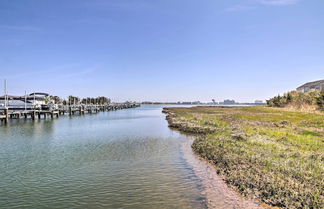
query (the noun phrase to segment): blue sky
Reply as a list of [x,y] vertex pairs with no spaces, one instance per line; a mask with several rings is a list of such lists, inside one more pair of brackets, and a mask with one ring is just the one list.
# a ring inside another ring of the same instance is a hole
[[103,95],[119,101],[126,100],[147,101],[209,101],[213,99],[220,101],[228,98],[243,102],[258,99],[266,99],[279,93],[294,89],[305,82],[324,78],[324,0],[157,0],[0,0],[0,80],[7,79],[10,94],[24,94],[24,92],[42,91],[65,97],[71,94],[81,97]]

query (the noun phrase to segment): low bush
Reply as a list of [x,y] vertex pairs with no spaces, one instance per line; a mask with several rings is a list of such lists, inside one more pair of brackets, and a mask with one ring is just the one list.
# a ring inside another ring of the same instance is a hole
[[291,91],[291,92],[286,93],[282,96],[279,95],[274,97],[267,100],[267,105],[271,107],[288,107],[286,106],[297,108],[295,109],[300,109],[306,107],[313,107],[316,109],[323,109],[324,107],[324,92],[316,91],[312,91],[304,93],[295,91]]

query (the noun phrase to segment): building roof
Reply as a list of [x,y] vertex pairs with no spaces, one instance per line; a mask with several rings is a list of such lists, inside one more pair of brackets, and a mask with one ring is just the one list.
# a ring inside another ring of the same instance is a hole
[[307,86],[312,86],[317,85],[323,83],[324,83],[324,78],[323,80],[319,80],[311,82],[306,83],[298,87],[297,89],[306,87]]

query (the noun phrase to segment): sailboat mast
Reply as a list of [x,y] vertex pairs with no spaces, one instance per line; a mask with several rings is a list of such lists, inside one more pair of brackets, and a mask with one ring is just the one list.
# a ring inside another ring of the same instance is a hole
[[25,90],[25,112],[27,108],[27,94]]

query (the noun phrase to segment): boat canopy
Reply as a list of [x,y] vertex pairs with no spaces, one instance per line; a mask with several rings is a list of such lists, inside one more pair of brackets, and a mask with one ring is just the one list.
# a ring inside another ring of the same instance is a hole
[[29,94],[29,96],[35,96],[33,95],[38,96],[49,96],[49,94],[47,93],[38,92],[34,92],[34,93]]

